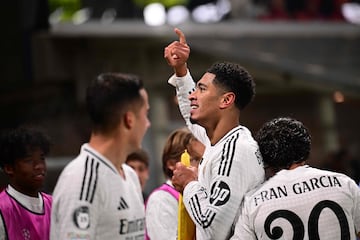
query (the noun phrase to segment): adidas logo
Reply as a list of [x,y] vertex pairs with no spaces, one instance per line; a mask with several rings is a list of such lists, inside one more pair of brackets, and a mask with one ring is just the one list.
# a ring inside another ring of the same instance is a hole
[[126,202],[123,197],[120,197],[119,204],[117,208],[119,209],[117,210],[121,210],[128,209],[129,208],[128,204]]

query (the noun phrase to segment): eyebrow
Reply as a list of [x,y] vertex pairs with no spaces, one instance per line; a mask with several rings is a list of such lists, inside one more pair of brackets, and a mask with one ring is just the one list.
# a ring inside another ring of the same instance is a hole
[[197,87],[207,87],[207,85],[199,82],[197,83]]

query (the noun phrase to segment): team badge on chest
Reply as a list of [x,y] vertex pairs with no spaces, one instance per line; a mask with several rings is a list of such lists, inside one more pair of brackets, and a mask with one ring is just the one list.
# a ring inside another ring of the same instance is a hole
[[81,206],[74,211],[73,216],[73,221],[77,228],[84,230],[89,228],[90,226],[90,217],[89,208],[86,206]]

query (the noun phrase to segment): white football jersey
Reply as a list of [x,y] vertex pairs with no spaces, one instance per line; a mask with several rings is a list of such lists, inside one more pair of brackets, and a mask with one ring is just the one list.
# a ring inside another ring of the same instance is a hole
[[80,155],[66,166],[59,178],[53,194],[53,202],[52,209],[50,239],[57,239],[61,240],[72,239],[96,239],[100,240],[109,239],[144,239],[145,233],[145,213],[143,199],[140,184],[137,176],[133,169],[125,164],[122,165],[125,176],[125,179],[120,175],[112,163],[103,156],[88,145],[84,144],[81,149]]
[[341,239],[356,239],[356,235],[360,230],[360,190],[354,181],[345,175],[338,173],[316,169],[306,165],[290,170],[282,170],[265,182],[262,186],[248,194],[245,199],[241,215],[235,229],[235,234],[232,239],[301,239],[309,240],[316,239],[336,240]]
[[240,204],[246,192],[247,192],[263,182],[264,178],[264,171],[261,157],[259,153],[258,145],[247,128],[243,126],[238,126],[231,130],[219,141],[215,145],[211,145],[204,128],[196,124],[191,124],[190,119],[190,103],[188,99],[189,94],[193,91],[195,84],[189,72],[186,76],[181,78],[173,76],[168,82],[176,87],[179,107],[188,127],[197,139],[198,139],[206,146],[203,158],[198,167],[198,181],[193,181],[188,184],[184,190],[183,195],[183,202],[190,216],[196,225],[196,234],[197,240],[206,239],[217,239],[215,240],[228,239],[232,234],[233,228],[240,210]]

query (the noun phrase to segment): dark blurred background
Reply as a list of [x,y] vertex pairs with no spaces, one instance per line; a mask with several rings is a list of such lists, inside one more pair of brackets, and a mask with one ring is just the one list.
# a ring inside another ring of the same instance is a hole
[[[309,165],[344,172],[359,183],[360,177],[360,126],[360,27],[356,12],[358,1],[332,0],[164,0],[160,1],[144,0],[14,0],[3,2],[1,8],[1,69],[2,77],[0,91],[0,130],[24,124],[38,125],[46,130],[53,143],[48,161],[49,169],[45,190],[51,192],[62,167],[78,154],[80,147],[89,137],[89,124],[84,108],[84,93],[87,83],[101,72],[110,71],[131,72],[141,76],[149,92],[151,108],[150,115],[152,126],[146,135],[143,146],[151,155],[150,178],[147,187],[148,193],[163,180],[160,160],[164,142],[170,131],[184,124],[177,108],[173,90],[166,82],[172,73],[163,58],[163,48],[177,37],[172,29],[179,26],[185,33],[192,51],[189,63],[193,77],[197,80],[213,62],[224,60],[237,62],[246,67],[255,78],[257,86],[257,97],[242,113],[241,122],[255,133],[264,122],[279,116],[291,116],[303,121],[312,134],[313,142]],[[4,186],[6,182],[2,172],[0,172],[0,186]]]

